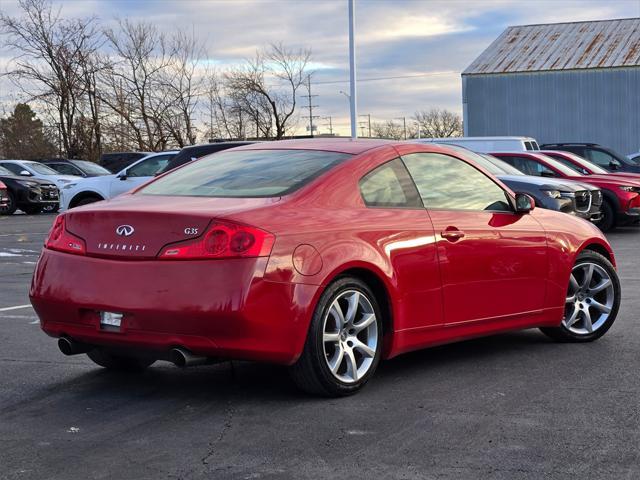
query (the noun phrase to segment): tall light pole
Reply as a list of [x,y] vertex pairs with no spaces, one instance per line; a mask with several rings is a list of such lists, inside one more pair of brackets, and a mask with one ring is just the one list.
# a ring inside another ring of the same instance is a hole
[[356,82],[355,46],[354,29],[355,31],[355,0],[348,0],[349,10],[349,46],[350,68],[350,96],[349,94],[350,103],[351,139],[357,139],[357,112],[356,105],[357,101]]

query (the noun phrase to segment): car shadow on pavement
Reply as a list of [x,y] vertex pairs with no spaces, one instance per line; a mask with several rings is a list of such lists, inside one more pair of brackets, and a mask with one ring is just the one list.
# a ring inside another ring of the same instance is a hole
[[[58,397],[64,403],[72,396],[84,399],[100,399],[112,397],[115,402],[125,402],[143,398],[169,402],[184,399],[197,403],[220,400],[237,402],[274,401],[318,401],[318,399],[298,391],[289,378],[286,367],[259,363],[237,361],[180,369],[168,363],[159,361],[144,372],[132,373],[107,371],[88,363],[84,373],[59,383],[48,384],[45,390],[30,401],[46,400],[49,405]],[[522,363],[533,355],[540,355],[540,347],[546,350],[556,345],[537,330],[511,333],[440,346],[409,353],[381,363],[373,381],[377,389],[384,389],[386,383],[400,375],[407,385],[425,381],[424,377],[439,371],[449,371],[453,368],[474,368],[480,363],[504,362]]]

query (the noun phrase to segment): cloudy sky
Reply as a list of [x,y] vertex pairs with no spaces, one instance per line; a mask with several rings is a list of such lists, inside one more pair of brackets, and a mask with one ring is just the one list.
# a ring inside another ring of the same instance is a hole
[[[369,114],[377,121],[413,115],[416,110],[438,107],[461,112],[460,72],[508,26],[513,25],[635,17],[640,17],[640,0],[454,0],[442,1],[420,0],[356,0],[357,60],[359,83],[358,113]],[[313,77],[315,116],[332,117],[334,129],[340,133],[348,132],[348,100],[340,91],[348,91],[348,13],[346,0],[76,0],[56,1],[65,16],[97,16],[105,26],[117,17],[151,21],[167,32],[177,28],[193,30],[205,43],[209,63],[221,65],[238,63],[269,43],[282,42],[289,46],[311,48],[316,72]],[[17,0],[0,0],[0,9],[11,15],[18,13]],[[14,98],[10,83],[1,82],[0,100],[5,103]],[[0,62],[5,64],[12,55],[0,43]],[[323,133],[328,130],[328,120],[318,120]]]

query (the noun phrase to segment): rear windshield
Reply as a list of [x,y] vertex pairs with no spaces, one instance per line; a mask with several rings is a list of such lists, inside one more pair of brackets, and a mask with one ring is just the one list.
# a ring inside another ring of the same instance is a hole
[[235,197],[244,198],[281,196],[294,191],[334,166],[351,157],[350,154],[320,151],[300,150],[248,150],[244,151],[225,151],[208,156],[185,166],[149,184],[137,193],[147,195],[192,196],[206,197]]

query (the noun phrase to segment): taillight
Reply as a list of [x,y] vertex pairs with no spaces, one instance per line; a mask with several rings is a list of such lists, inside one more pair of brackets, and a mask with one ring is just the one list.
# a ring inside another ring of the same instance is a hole
[[164,247],[158,257],[166,260],[199,259],[242,258],[268,256],[271,251],[275,238],[273,234],[254,227],[224,222],[216,221],[203,236],[195,239],[172,244]]
[[68,232],[65,227],[64,215],[59,215],[56,219],[45,242],[45,248],[58,251],[75,254],[82,255],[86,254],[86,246],[84,240]]

